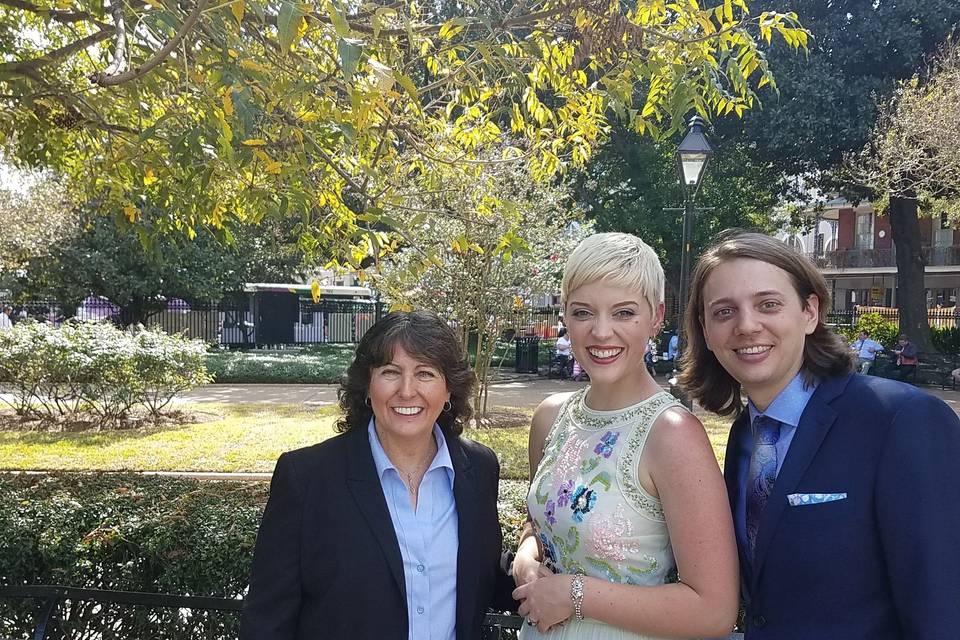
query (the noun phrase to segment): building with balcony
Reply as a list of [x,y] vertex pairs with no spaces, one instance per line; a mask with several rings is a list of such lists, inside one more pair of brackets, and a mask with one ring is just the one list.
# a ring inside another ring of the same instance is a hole
[[[785,243],[808,256],[816,263],[832,288],[834,311],[852,310],[857,305],[896,307],[898,283],[895,246],[892,240],[889,217],[877,215],[871,203],[865,202],[856,206],[841,198],[825,202],[823,207],[807,213],[810,219],[810,230],[800,233],[782,232],[779,236]],[[928,308],[955,307],[960,289],[960,230],[955,229],[943,218],[920,218],[921,239],[926,262],[925,281]]]

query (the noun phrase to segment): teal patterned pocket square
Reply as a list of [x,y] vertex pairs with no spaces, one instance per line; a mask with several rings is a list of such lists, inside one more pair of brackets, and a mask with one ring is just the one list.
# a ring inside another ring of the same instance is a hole
[[803,493],[789,494],[787,498],[790,506],[799,506],[819,504],[847,499],[847,493],[843,493]]

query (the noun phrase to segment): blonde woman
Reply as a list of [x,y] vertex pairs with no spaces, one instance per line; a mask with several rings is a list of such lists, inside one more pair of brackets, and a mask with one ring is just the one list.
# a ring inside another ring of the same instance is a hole
[[531,484],[527,498],[529,514],[513,568],[521,614],[528,619],[520,638],[579,639],[694,638],[729,634],[734,624],[738,606],[737,553],[725,485],[702,423],[657,386],[643,363],[648,339],[659,332],[663,317],[664,272],[653,250],[634,235],[604,232],[587,238],[572,252],[565,269],[562,287],[566,321],[574,355],[589,375],[591,386],[577,392],[550,396],[535,411],[529,442]]

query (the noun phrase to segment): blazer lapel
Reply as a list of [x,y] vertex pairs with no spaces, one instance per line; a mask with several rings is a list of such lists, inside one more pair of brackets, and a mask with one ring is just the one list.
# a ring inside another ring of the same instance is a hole
[[751,586],[751,593],[756,587],[756,583],[774,531],[787,506],[787,496],[795,490],[837,417],[837,412],[828,404],[833,400],[846,388],[851,376],[838,377],[822,381],[807,404],[769,498],[760,518],[755,549]]
[[454,469],[454,497],[457,510],[458,524],[457,593],[456,638],[466,638],[470,637],[477,600],[476,592],[477,582],[475,570],[477,566],[476,559],[479,555],[475,547],[478,541],[477,486],[473,466],[462,447],[458,436],[448,435],[444,432]]
[[369,529],[376,537],[401,595],[406,611],[406,594],[402,558],[397,538],[373,459],[366,429],[353,428],[348,433],[347,482],[358,508],[368,522]]
[[741,574],[741,581],[743,585],[749,584],[748,577],[751,573],[749,560],[744,551],[746,547],[746,541],[742,535],[745,529],[745,523],[737,522],[738,518],[737,504],[745,488],[745,476],[748,471],[741,463],[744,454],[741,445],[744,439],[744,432],[750,428],[749,421],[749,412],[744,410],[734,422],[731,428],[726,448],[724,468],[724,474],[730,505],[731,513],[734,519],[734,526],[737,543]]

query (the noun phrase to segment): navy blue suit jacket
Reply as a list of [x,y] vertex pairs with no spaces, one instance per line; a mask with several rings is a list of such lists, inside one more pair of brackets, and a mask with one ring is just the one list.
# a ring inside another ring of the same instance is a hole
[[[317,445],[281,455],[273,477],[270,496],[259,532],[241,624],[240,640],[408,640],[406,593],[401,553],[369,445],[367,429],[354,429]],[[483,617],[490,605],[511,608],[512,581],[499,567],[502,537],[497,511],[499,464],[491,449],[468,440],[446,436],[454,472],[454,498],[457,506],[459,541],[457,571],[456,640],[479,640]]]
[[[960,638],[960,421],[954,411],[942,401],[909,385],[875,377],[851,375],[822,381],[806,407],[760,520],[753,562],[740,550],[742,578],[746,593],[746,636],[748,640],[855,640],[919,640]],[[725,476],[732,506],[743,491],[747,471],[740,462],[745,430],[749,431],[749,413],[744,411],[733,425],[726,454]],[[787,496],[796,493],[844,493],[846,500],[790,507]]]

